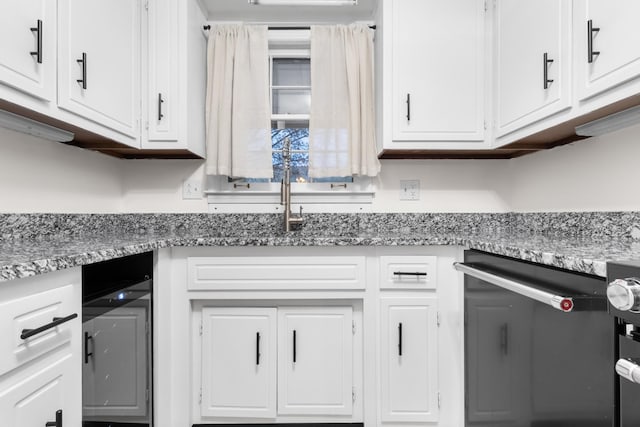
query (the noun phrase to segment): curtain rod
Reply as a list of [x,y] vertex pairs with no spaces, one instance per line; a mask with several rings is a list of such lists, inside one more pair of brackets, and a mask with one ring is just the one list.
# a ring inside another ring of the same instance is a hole
[[[310,30],[310,26],[298,26],[294,27],[280,26],[271,26],[267,28],[270,30]],[[204,25],[203,28],[205,30],[209,30],[211,29],[211,25]],[[376,25],[372,25],[368,27],[371,29],[376,30]]]

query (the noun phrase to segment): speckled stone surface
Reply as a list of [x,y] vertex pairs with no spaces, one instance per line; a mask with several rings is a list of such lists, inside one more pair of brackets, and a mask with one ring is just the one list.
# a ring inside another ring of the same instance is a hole
[[281,214],[115,214],[111,215],[35,214],[0,214],[0,282],[172,246],[404,246],[457,245],[580,272],[602,276],[606,276],[606,261],[640,259],[640,213],[601,212],[597,213],[552,213],[388,214],[308,214],[303,229],[288,233],[282,231]]

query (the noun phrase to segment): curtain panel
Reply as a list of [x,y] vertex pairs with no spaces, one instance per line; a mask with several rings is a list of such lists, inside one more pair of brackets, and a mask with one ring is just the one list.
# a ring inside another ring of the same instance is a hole
[[273,178],[271,141],[269,63],[267,27],[251,25],[214,25],[210,31],[207,49],[207,88],[205,112],[206,116],[206,142],[207,150],[206,173],[210,175],[227,175],[233,177],[260,178]]
[[351,25],[311,26],[311,113],[309,129],[309,177],[350,176],[354,175],[377,176],[380,171],[380,164],[377,157],[375,134],[374,63],[373,32],[368,26],[360,24]]

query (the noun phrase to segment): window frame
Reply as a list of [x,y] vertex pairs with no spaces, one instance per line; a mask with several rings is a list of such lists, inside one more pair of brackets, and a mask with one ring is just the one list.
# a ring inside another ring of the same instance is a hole
[[[353,182],[323,182],[305,183],[291,182],[292,207],[303,206],[305,210],[313,212],[355,212],[370,211],[375,193],[375,188],[371,178],[367,177],[353,176]],[[205,191],[210,212],[282,212],[280,201],[281,183],[275,182],[245,183],[240,180],[229,180],[227,176],[211,176],[206,176]],[[269,60],[270,102],[273,102],[273,58],[310,58],[310,30],[270,30],[269,35]],[[310,121],[310,114],[271,114],[271,121]]]

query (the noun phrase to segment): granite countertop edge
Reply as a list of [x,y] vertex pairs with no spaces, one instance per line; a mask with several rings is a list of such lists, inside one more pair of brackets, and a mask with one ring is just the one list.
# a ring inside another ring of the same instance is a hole
[[16,250],[12,257],[0,248],[0,282],[29,277],[54,271],[70,268],[167,247],[210,247],[245,246],[251,247],[274,246],[459,246],[569,270],[598,276],[606,277],[606,262],[612,257],[605,251],[592,256],[597,244],[573,247],[560,245],[560,249],[554,249],[552,243],[556,242],[551,238],[545,238],[544,244],[537,244],[533,235],[532,241],[502,238],[475,236],[444,235],[378,236],[323,237],[313,236],[271,236],[253,237],[243,236],[225,237],[193,236],[151,237],[147,239],[138,236],[133,242],[119,241],[112,243],[109,237],[105,236],[82,240],[81,244],[73,241],[63,242],[55,248],[47,249],[49,242],[30,241],[31,247]]

